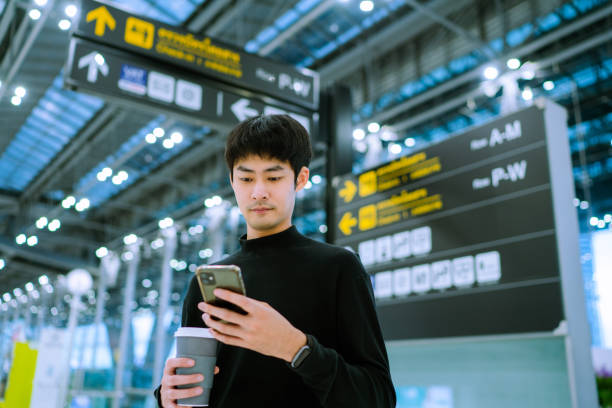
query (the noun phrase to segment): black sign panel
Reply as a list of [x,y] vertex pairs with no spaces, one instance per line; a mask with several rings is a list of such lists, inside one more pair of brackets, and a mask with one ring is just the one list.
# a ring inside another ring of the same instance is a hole
[[564,317],[562,304],[549,165],[543,111],[533,107],[471,130],[431,147],[357,175],[349,175],[343,178],[337,188],[336,243],[351,248],[359,254],[372,279],[380,320],[386,340],[548,331],[555,329]]
[[209,37],[195,35],[181,28],[127,13],[103,3],[90,0],[82,0],[80,16],[74,35],[100,42],[170,64],[188,69],[212,79],[219,80],[237,87],[268,95],[281,100],[314,110],[318,109],[319,79],[315,72],[305,69],[299,69],[248,53]]
[[168,64],[157,63],[153,61],[82,39],[72,39],[65,80],[67,84],[76,89],[84,90],[123,102],[135,103],[159,109],[165,112],[170,111],[187,116],[191,120],[197,120],[228,126],[232,126],[247,118],[261,114],[288,113],[304,125],[307,130],[312,128],[311,120],[307,112],[293,112],[281,107],[269,105],[229,91],[220,87],[218,83],[207,80],[189,71],[168,68]]

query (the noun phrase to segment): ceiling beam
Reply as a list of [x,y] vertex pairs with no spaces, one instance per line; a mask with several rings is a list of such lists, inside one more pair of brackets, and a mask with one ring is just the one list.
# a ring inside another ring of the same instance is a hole
[[204,8],[195,15],[187,25],[187,30],[194,32],[199,32],[204,31],[206,25],[210,23],[223,9],[228,7],[231,3],[231,0],[218,0],[214,1],[209,1],[205,3]]
[[[423,104],[434,98],[468,83],[481,77],[481,70],[477,68],[465,73],[423,93],[413,97],[391,108],[378,113],[369,118],[366,122],[372,122],[385,123],[394,117],[415,107]],[[595,13],[590,14],[560,28],[551,33],[508,53],[507,57],[513,57],[520,58],[528,55],[553,43],[557,40],[609,16],[612,12],[612,4]],[[603,33],[598,40],[587,40],[590,41],[601,41],[601,37],[609,33]],[[360,126],[365,125],[366,121],[357,125]]]
[[267,56],[273,51],[302,29],[306,27],[315,19],[328,10],[337,3],[337,0],[325,0],[306,14],[302,16],[292,25],[286,30],[282,32],[275,38],[259,50],[258,54],[262,56]]
[[[424,19],[420,13],[412,12],[396,21],[384,29],[370,36],[362,42],[357,44],[350,50],[344,53],[317,69],[320,75],[322,87],[326,87],[340,79],[358,70],[370,61],[379,57],[417,35],[433,25],[431,19]],[[450,2],[446,0],[435,0],[430,3],[430,9],[441,16],[446,16],[454,12],[461,10],[473,2],[470,0],[457,0]]]

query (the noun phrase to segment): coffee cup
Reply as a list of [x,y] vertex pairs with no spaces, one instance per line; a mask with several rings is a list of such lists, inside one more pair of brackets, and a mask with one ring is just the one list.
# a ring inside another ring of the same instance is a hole
[[203,390],[202,394],[194,397],[180,399],[176,402],[179,406],[198,407],[207,407],[213,383],[214,373],[218,343],[207,328],[193,327],[181,327],[175,332],[176,342],[177,357],[193,359],[195,363],[192,367],[180,367],[176,369],[176,374],[182,375],[186,375],[199,373],[203,375],[204,380],[200,382],[179,386],[176,388],[190,388],[200,386]]

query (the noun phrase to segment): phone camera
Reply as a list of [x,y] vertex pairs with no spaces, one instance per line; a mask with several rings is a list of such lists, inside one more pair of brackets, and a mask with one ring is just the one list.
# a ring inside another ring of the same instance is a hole
[[214,275],[215,274],[209,273],[204,273],[203,276],[203,283],[209,285],[215,284],[216,282]]

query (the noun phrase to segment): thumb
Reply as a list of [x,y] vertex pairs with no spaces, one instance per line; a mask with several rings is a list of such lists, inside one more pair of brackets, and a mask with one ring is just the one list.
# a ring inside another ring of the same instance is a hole
[[218,374],[220,370],[218,366],[215,366],[214,373],[214,374]]

